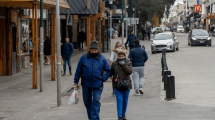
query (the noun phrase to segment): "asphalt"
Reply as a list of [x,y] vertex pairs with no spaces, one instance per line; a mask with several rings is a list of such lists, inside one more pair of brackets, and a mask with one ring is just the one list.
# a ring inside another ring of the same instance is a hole
[[[152,55],[150,49],[150,41],[141,41],[141,45],[145,44],[149,58],[145,67],[145,79],[144,96],[133,96],[134,90],[130,92],[128,107],[126,115],[129,120],[215,120],[215,109],[213,105],[214,90],[212,78],[213,68],[214,63],[212,62],[213,58],[212,53],[214,46],[210,47],[191,47],[187,46],[186,38],[186,34],[182,33],[176,35],[180,43],[180,50],[174,53],[170,52],[167,53],[167,63],[169,68],[176,77],[176,99],[171,101],[164,101],[165,96],[161,79],[161,66],[160,64],[161,54],[159,53]],[[80,100],[78,104],[74,105],[68,105],[67,103],[70,96],[62,96],[62,106],[56,107],[57,102],[56,97],[57,97],[56,90],[56,81],[50,81],[50,66],[45,66],[44,71],[45,75],[44,86],[44,92],[39,92],[39,89],[35,90],[31,89],[31,73],[32,69],[31,68],[24,70],[24,71],[13,76],[0,77],[0,120],[75,120],[87,120],[87,114],[81,97],[82,92],[80,88],[79,95]],[[117,120],[116,98],[111,95],[112,91],[111,82],[104,83],[104,88],[101,99],[102,107],[101,105],[100,120]],[[66,91],[73,86],[73,82],[74,76],[68,76],[62,77],[62,91]],[[82,52],[76,51],[72,58],[73,75],[75,73],[75,69],[80,58],[86,51],[86,49]],[[109,57],[109,53],[102,53],[107,58]],[[210,91],[210,94],[203,91]],[[205,95],[205,99],[201,98]],[[209,104],[205,106],[205,102]],[[209,63],[204,66],[204,64]]]

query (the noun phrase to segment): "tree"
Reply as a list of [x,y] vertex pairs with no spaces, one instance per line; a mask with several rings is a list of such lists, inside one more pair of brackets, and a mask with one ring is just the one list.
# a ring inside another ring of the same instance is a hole
[[[152,18],[156,16],[157,17],[159,18],[157,19],[156,19],[159,24],[161,23],[161,20],[164,16],[164,11],[165,13],[166,14],[167,14],[168,17],[170,6],[174,4],[175,0],[133,0],[135,1],[137,6],[136,7],[137,13],[140,12],[139,16],[140,18],[140,24],[143,24],[144,25],[146,21],[148,21],[152,22],[153,19]],[[165,7],[167,8],[166,11],[166,12],[165,11]]]

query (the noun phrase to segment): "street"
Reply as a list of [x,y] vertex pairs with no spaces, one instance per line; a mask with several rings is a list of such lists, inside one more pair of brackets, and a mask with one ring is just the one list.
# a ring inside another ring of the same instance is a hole
[[[165,92],[161,80],[161,67],[160,63],[161,53],[151,54],[150,46],[151,42],[149,41],[141,41],[141,45],[145,44],[149,58],[145,67],[145,79],[144,96],[134,96],[134,89],[131,90],[129,100],[127,112],[127,118],[130,120],[205,120],[214,120],[215,118],[214,89],[215,91],[213,78],[215,77],[213,68],[215,67],[213,60],[213,55],[214,47],[209,47],[199,46],[191,47],[187,45],[187,34],[183,33],[176,33],[178,40],[180,43],[180,50],[175,52],[167,52],[167,62],[169,69],[175,77],[176,95],[177,99],[170,101],[165,101]],[[45,91],[42,93],[31,89],[31,77],[30,75],[31,71],[25,70],[25,71],[14,76],[14,79],[5,76],[3,81],[0,90],[1,95],[0,100],[0,118],[4,120],[87,120],[87,113],[83,103],[81,88],[79,91],[79,103],[75,105],[68,105],[69,95],[63,96],[62,101],[63,105],[60,107],[56,107],[56,82],[49,81],[50,71],[50,66],[46,66],[45,71],[45,83],[44,81]],[[117,118],[116,98],[112,96],[112,86],[111,82],[105,82],[101,100],[101,113],[100,111],[101,120],[116,120]],[[62,78],[62,90],[64,91],[72,87],[74,75],[79,58],[86,52],[86,48],[83,52],[76,52],[72,58],[73,76],[68,75]],[[102,54],[107,58],[109,57],[109,53]],[[22,76],[22,78],[16,79],[17,76]],[[7,94],[9,90],[11,94]]]

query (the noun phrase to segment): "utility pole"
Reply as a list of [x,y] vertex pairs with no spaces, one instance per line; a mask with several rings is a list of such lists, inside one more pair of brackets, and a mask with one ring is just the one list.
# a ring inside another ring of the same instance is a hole
[[57,52],[57,106],[60,106],[62,104],[61,97],[61,55],[60,40],[60,24],[59,9],[59,0],[56,0],[56,36]]
[[122,0],[122,46],[126,46],[124,44],[124,8],[125,4],[124,6],[124,0]]
[[187,20],[186,25],[186,30],[188,33],[187,29],[188,31],[187,26],[188,22],[187,13],[187,0],[186,1],[186,11],[185,15]]
[[43,60],[44,56],[43,51],[44,42],[43,31],[43,0],[40,0],[40,92],[43,92],[43,82],[44,76],[43,72],[44,74],[43,69]]

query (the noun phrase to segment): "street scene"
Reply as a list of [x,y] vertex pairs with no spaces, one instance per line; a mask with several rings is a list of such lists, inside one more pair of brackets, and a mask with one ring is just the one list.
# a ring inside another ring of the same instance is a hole
[[214,1],[210,0],[96,0],[0,0],[0,120],[215,120],[215,80],[215,66],[213,53],[215,53],[214,34],[215,17],[214,12]]

